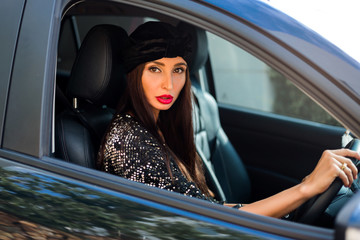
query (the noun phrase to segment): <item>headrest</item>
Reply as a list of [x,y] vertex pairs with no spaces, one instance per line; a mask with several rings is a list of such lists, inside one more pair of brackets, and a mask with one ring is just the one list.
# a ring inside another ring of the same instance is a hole
[[179,23],[177,27],[178,27],[180,31],[186,32],[191,36],[192,42],[191,48],[192,50],[190,61],[188,62],[190,73],[190,74],[194,73],[198,71],[203,67],[206,62],[208,58],[208,43],[206,34],[205,30],[196,27],[192,25],[188,24],[184,22],[180,22],[182,23]]
[[97,25],[90,30],[83,41],[72,69],[69,82],[67,88],[67,93],[70,97],[89,102],[96,105],[107,105],[114,108],[116,105],[121,92],[125,83],[125,76],[121,60],[121,56],[123,49],[126,49],[128,42],[128,37],[126,31],[119,27],[111,25]]

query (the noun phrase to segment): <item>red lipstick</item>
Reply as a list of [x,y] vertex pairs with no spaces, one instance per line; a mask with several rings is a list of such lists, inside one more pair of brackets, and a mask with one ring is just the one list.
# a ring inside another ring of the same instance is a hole
[[157,96],[156,98],[160,103],[165,104],[170,104],[173,100],[173,96],[169,95],[160,95],[162,96]]

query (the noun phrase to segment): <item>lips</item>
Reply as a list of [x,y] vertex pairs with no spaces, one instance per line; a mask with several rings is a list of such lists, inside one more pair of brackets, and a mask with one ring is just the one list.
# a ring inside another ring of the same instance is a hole
[[162,96],[157,96],[156,98],[160,103],[165,104],[170,104],[173,100],[173,96],[169,95],[160,95]]

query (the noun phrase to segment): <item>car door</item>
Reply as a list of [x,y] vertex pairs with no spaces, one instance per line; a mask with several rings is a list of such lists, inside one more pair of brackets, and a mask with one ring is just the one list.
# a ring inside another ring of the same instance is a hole
[[88,14],[99,11],[106,15],[119,14],[127,14],[132,11],[143,13],[147,16],[159,15],[165,19],[190,21],[196,19],[204,25],[215,17],[228,17],[194,1],[175,0],[171,1],[75,1],[51,1],[27,0],[17,44],[10,90],[4,90],[8,100],[4,118],[5,123],[2,136],[3,142],[0,151],[0,200],[1,214],[0,227],[1,233],[32,238],[43,237],[92,238],[113,239],[119,238],[132,239],[144,238],[155,239],[208,239],[215,238],[238,239],[279,239],[286,238],[309,239],[333,239],[334,230],[314,227],[237,211],[233,209],[147,186],[101,172],[68,163],[53,157],[53,126],[55,111],[54,103],[57,51],[62,16],[64,12],[70,11],[72,6],[78,6],[81,12],[81,4],[89,3]]

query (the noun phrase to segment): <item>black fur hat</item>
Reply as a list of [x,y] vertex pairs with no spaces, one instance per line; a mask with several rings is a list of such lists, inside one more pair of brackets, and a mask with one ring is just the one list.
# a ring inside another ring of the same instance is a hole
[[130,47],[127,48],[124,55],[124,65],[126,72],[129,72],[140,64],[166,57],[168,58],[181,57],[187,62],[189,61],[191,52],[191,41],[190,36],[180,31],[175,27],[167,23],[150,21],[152,22],[147,22],[139,26],[130,36]]

